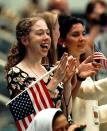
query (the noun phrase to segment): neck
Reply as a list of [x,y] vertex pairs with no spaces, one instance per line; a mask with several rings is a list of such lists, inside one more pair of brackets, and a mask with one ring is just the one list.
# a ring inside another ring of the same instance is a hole
[[24,70],[26,70],[29,75],[29,76],[34,77],[41,77],[46,71],[44,67],[42,66],[41,61],[40,59],[35,59],[27,57],[25,57],[22,62],[22,65],[24,65],[23,68],[24,66]]
[[80,58],[80,54],[74,51],[75,52],[71,51],[68,51],[69,53],[68,52],[69,56],[71,55],[75,58],[77,59],[77,63],[79,66],[80,61],[79,63]]
[[31,66],[41,66],[41,62],[42,58],[41,59],[36,57],[25,56],[24,61],[25,63]]
[[80,54],[74,51],[75,52],[71,51],[68,51],[68,54],[73,56],[74,57],[78,59],[80,58]]

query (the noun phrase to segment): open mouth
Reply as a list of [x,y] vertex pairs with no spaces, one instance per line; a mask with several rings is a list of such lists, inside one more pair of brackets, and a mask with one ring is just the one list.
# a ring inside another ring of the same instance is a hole
[[48,45],[46,44],[44,45],[40,45],[42,48],[47,49],[48,49]]

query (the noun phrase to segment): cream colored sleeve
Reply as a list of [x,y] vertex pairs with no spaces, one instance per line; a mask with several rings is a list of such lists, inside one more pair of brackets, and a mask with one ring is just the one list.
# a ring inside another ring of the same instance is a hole
[[98,106],[99,114],[99,121],[100,123],[104,123],[107,122],[107,104],[105,105]]
[[78,92],[77,96],[83,99],[90,100],[98,100],[102,99],[106,94],[107,96],[107,78],[102,79],[97,81],[93,81],[89,76],[84,82],[82,82],[81,86]]

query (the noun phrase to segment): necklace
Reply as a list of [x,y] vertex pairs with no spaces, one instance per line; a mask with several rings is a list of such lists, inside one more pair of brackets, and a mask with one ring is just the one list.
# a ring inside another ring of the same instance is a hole
[[[40,75],[36,73],[35,72],[33,69],[34,68],[30,68],[32,67],[28,65],[30,64],[26,64],[30,72],[32,72],[32,73],[35,77],[37,80],[39,78],[46,73],[45,69],[41,66],[43,65],[39,65],[42,67],[39,69],[44,70],[44,74],[40,73],[42,74]],[[43,79],[46,83],[48,80],[48,78],[43,78]],[[40,70],[39,72],[41,72]]]
[[32,72],[32,73],[36,78],[40,78],[39,77],[31,67],[29,64],[26,64],[26,65],[30,72]]
[[33,68],[30,68],[31,72],[38,78],[40,77],[31,69]]
[[[26,66],[29,71],[28,74],[31,74],[32,77],[35,77],[37,80],[39,78],[47,72],[47,71],[44,66],[40,65],[42,64],[36,64],[34,69],[34,66],[33,65],[35,64],[31,64],[30,61],[26,60],[25,60],[23,64],[25,65],[25,68]],[[49,76],[45,77],[42,79],[47,83],[49,79]],[[34,76],[32,76],[32,75],[33,75]]]

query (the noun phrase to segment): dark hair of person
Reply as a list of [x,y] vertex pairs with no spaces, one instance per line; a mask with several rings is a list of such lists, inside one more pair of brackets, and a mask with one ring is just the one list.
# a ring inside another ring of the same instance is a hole
[[84,25],[84,23],[81,18],[79,18],[72,16],[68,16],[63,14],[63,15],[60,14],[58,18],[59,23],[60,27],[59,29],[60,31],[60,37],[61,39],[65,39],[66,37],[66,36],[70,30],[73,25],[75,24],[82,23],[80,24]]
[[60,110],[56,112],[53,118],[52,123],[52,128],[54,125],[54,123],[57,118],[62,115],[64,115],[62,111],[61,112]]
[[15,43],[14,44],[11,48],[7,59],[7,63],[5,67],[6,75],[10,68],[16,65],[22,60],[23,60],[24,57],[26,52],[25,46],[22,44],[21,38],[24,36],[30,35],[28,34],[31,32],[31,28],[37,21],[43,19],[40,17],[31,17],[29,18],[24,18],[21,20],[19,22],[16,27],[16,34],[17,42]]
[[89,18],[87,16],[91,14],[93,11],[95,7],[95,2],[89,2],[86,7],[86,17]]
[[[94,10],[96,5],[99,4],[105,8],[107,8],[107,5],[105,1],[100,0],[93,2],[89,2],[86,7],[86,11],[85,15],[87,19],[87,20],[91,20],[89,18],[90,14],[92,14]],[[96,24],[99,22],[95,21],[95,25]]]
[[72,27],[74,25],[79,23],[83,25],[84,27],[84,23],[82,19],[80,18],[79,18],[72,16],[68,16],[64,14],[60,14],[58,18],[59,23],[60,27],[59,29],[60,33],[60,37],[59,42],[57,46],[58,55],[58,59],[60,59],[64,52],[68,52],[67,51],[66,47],[63,47],[61,43],[60,45],[60,41],[62,38],[62,40],[66,39],[66,37],[68,33]]

